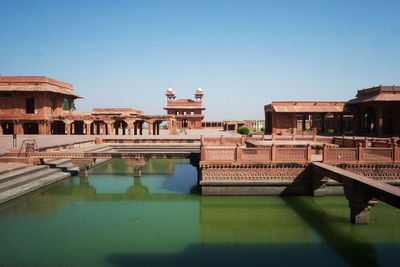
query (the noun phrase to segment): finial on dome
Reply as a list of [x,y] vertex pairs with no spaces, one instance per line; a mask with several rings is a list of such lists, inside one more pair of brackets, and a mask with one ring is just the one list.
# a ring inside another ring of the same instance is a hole
[[172,88],[170,86],[167,90],[167,93],[172,93],[173,95],[174,92]]
[[196,91],[197,94],[202,94],[202,90],[199,86]]

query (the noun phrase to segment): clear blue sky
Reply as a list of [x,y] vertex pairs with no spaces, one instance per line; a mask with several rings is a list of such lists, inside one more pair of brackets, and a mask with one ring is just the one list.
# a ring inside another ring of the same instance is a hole
[[168,86],[172,86],[178,98],[193,98],[196,86],[203,87],[205,95],[206,120],[239,119],[263,119],[263,106],[273,101],[294,100],[321,100],[346,101],[353,97],[359,89],[381,84],[389,85],[400,84],[400,1],[253,1],[249,0],[243,1],[166,1],[71,1],[36,1],[0,0],[0,74],[5,75],[42,75],[72,83],[76,92],[86,98],[76,101],[78,110],[89,111],[94,107],[130,107],[143,110],[149,114],[165,114],[164,108],[166,100],[164,94]]

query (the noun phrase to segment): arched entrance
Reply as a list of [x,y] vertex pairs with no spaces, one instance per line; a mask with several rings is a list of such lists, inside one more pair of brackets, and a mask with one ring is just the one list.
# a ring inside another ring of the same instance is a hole
[[366,108],[363,117],[363,132],[366,134],[375,134],[376,130],[375,112],[374,108],[370,106]]
[[75,122],[71,123],[71,134],[77,135],[81,135],[85,134],[84,130],[86,127],[85,123],[82,121],[73,121]]
[[126,135],[127,129],[126,129],[128,125],[125,121],[121,120],[118,120],[114,122],[115,135]]
[[34,122],[25,122],[27,123],[23,123],[23,128],[24,134],[39,134],[38,127],[38,123]]
[[62,121],[55,121],[51,123],[51,134],[56,135],[60,135],[65,134],[65,123]]
[[11,122],[4,122],[1,124],[3,135],[10,135],[14,133],[14,124]]
[[143,133],[143,127],[144,121],[142,120],[138,120],[134,122],[134,135],[142,135]]
[[107,124],[103,121],[93,121],[90,126],[90,133],[93,135],[107,135],[108,133],[108,129]]

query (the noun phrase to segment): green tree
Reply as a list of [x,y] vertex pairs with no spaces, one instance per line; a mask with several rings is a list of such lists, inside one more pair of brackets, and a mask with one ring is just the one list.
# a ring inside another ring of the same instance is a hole
[[[62,106],[63,110],[69,110],[69,103],[67,99],[64,99],[63,104]],[[74,110],[76,110],[75,104],[76,103],[72,102],[72,110],[76,111]]]
[[250,131],[250,128],[246,127],[239,127],[237,131],[238,131],[238,133],[246,135],[248,135]]

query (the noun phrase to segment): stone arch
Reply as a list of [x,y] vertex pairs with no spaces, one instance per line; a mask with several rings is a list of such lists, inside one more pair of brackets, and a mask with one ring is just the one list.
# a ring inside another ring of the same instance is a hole
[[60,135],[65,134],[65,123],[62,121],[53,121],[51,124],[50,128],[51,130],[51,134],[56,135]]
[[1,124],[3,135],[10,135],[14,133],[14,123],[12,122],[5,122],[1,123]]
[[85,128],[87,132],[87,127],[84,121],[73,121],[71,124],[71,129],[70,129],[71,134],[77,135],[81,135],[85,134]]
[[114,123],[114,134],[117,135],[126,135],[127,133],[128,123],[126,121],[122,120],[116,120]]
[[93,135],[107,135],[108,133],[108,128],[106,123],[102,120],[94,120],[90,125],[90,134]]
[[24,134],[39,134],[39,130],[38,123],[36,122],[27,122],[23,123],[23,130]]
[[363,119],[363,132],[366,134],[375,134],[376,128],[376,114],[375,110],[372,106],[368,106],[365,110],[362,117]]
[[137,135],[142,135],[143,133],[143,125],[144,121],[142,120],[137,120],[135,121],[134,121],[133,125],[134,133],[132,134]]

